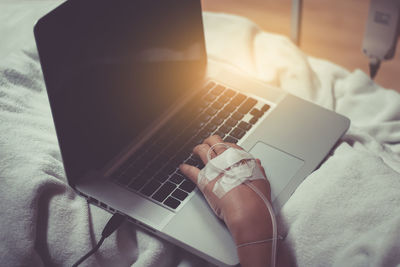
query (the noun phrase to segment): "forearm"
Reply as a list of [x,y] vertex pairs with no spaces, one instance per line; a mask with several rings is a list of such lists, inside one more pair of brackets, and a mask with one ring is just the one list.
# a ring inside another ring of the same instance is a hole
[[[247,208],[239,213],[232,213],[238,215],[232,218],[232,216],[224,218],[227,225],[238,248],[237,250],[240,262],[242,267],[253,266],[270,266],[271,264],[273,239],[272,219],[264,203],[257,198],[247,203]],[[277,240],[278,244],[277,245],[276,266],[291,266],[291,262],[289,255],[280,240]],[[248,245],[241,246],[241,245],[246,244]],[[237,205],[233,205],[234,208]]]
[[242,267],[263,267],[270,266],[271,262],[271,251],[272,247],[271,246],[272,242],[265,242],[267,243],[254,244],[238,248],[238,254],[240,262]]
[[[242,267],[264,266],[263,267],[271,265],[271,260],[272,242],[254,245],[238,248],[238,255]],[[294,261],[290,254],[284,246],[282,242],[278,241],[278,245],[276,262],[276,266],[280,267],[284,267],[295,266]]]
[[239,220],[227,223],[235,242],[238,247],[238,255],[242,267],[253,266],[270,266],[271,262],[272,244],[273,233],[272,232],[272,223],[270,217],[265,215],[262,211],[262,207],[257,209],[258,213],[251,212],[252,216],[247,216]]

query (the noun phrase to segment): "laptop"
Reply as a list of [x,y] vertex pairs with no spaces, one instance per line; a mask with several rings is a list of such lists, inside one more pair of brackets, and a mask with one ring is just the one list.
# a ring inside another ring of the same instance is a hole
[[130,221],[150,232],[220,266],[232,266],[239,263],[235,245],[224,223],[215,216],[194,184],[184,177],[177,167],[184,162],[202,168],[203,164],[192,152],[193,147],[211,135],[218,134],[227,142],[236,143],[261,160],[271,184],[274,210],[278,212],[298,186],[322,161],[350,125],[347,118],[243,75],[225,70],[208,76],[212,63],[207,60],[200,0],[68,0],[38,21],[34,29],[35,36],[58,140],[69,185],[90,202],[112,213],[118,212],[127,216]]

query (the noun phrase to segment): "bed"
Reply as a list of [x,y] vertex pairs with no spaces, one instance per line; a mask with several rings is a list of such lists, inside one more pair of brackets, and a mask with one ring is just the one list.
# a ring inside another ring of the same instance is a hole
[[[204,13],[204,20],[208,55],[213,67],[208,71],[218,73],[227,69],[245,74],[349,117],[352,122],[349,130],[318,169],[305,179],[280,212],[278,228],[281,235],[285,237],[284,244],[291,252],[299,266],[400,266],[400,95],[395,91],[382,88],[369,79],[368,75],[359,70],[349,71],[332,63],[305,55],[285,37],[264,32],[247,19],[226,14]],[[60,3],[55,1],[24,1],[20,2],[0,2],[0,224],[0,266],[69,266],[95,245],[105,224],[111,215],[81,198],[67,185],[32,32],[34,21]],[[119,230],[107,239],[97,253],[86,261],[83,266],[208,266],[207,262],[126,222]]]

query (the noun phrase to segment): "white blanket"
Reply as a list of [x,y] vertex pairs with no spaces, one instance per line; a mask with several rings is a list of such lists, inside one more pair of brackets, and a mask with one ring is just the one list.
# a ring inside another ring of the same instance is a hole
[[[323,165],[306,179],[284,207],[280,215],[280,232],[287,237],[285,243],[291,250],[299,266],[393,266],[400,263],[400,145],[400,95],[393,91],[386,90],[371,82],[367,75],[358,70],[351,73],[329,62],[307,57],[284,37],[263,32],[247,20],[237,17],[210,13],[204,15],[208,57],[222,66],[239,70],[309,100],[348,116],[353,121],[350,129]],[[67,186],[41,72],[33,39],[29,36],[26,43],[28,48],[12,54],[0,62],[0,259],[1,266],[69,266],[90,249],[98,239],[102,229],[110,215],[101,209],[88,204]],[[205,262],[163,241],[148,235],[127,223],[107,239],[98,253],[87,260],[86,265],[117,266],[204,266]]]

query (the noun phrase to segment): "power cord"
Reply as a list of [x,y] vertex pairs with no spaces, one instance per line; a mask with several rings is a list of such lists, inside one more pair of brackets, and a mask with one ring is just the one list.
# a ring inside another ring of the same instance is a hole
[[115,213],[110,219],[107,223],[102,232],[102,236],[100,240],[98,242],[95,247],[94,247],[86,254],[82,257],[75,263],[74,263],[72,267],[76,267],[79,265],[97,251],[100,247],[106,238],[112,234],[112,233],[118,229],[125,220],[125,216],[121,215],[122,214]]

